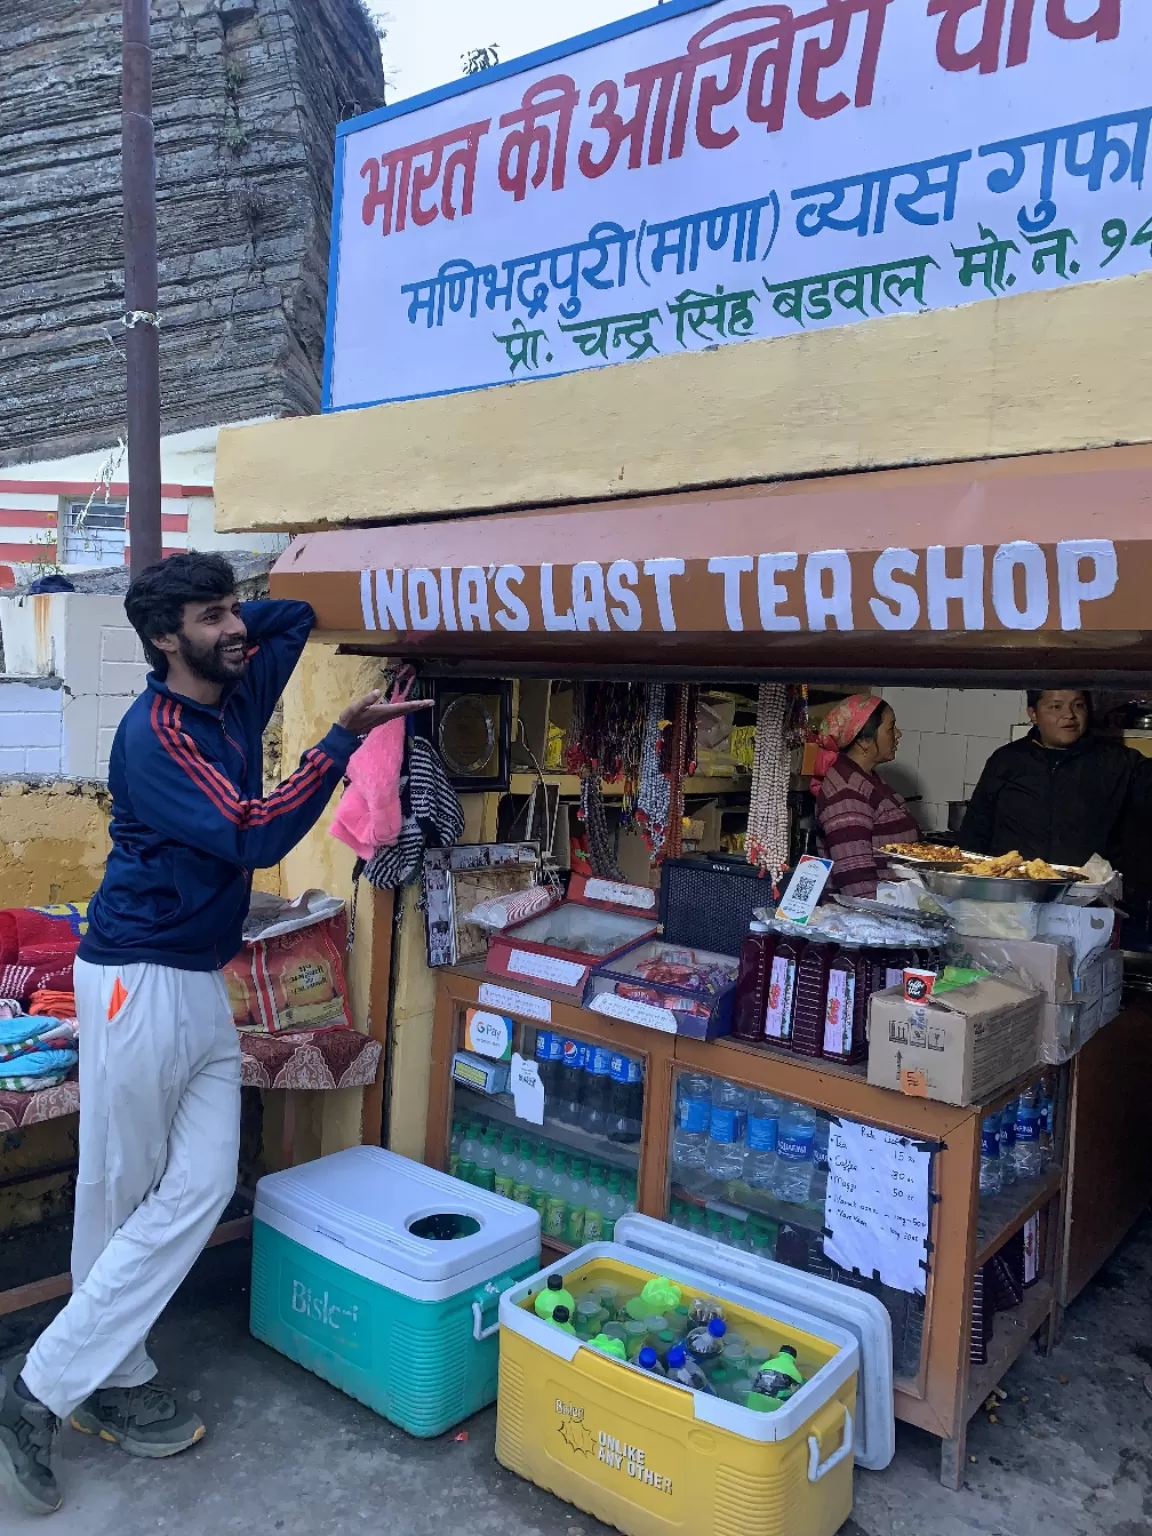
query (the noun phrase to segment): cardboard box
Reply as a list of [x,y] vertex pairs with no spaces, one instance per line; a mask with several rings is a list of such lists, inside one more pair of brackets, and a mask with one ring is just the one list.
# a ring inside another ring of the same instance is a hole
[[1103,991],[1106,1006],[1111,999],[1118,1004],[1122,995],[1124,982],[1124,957],[1120,951],[1108,950],[1103,957]]
[[940,994],[921,1004],[907,1003],[897,989],[874,993],[869,1002],[869,1084],[957,1105],[982,1102],[1038,1063],[1043,995],[992,977]]
[[1018,940],[999,940],[965,937],[956,942],[952,953],[956,964],[987,969],[994,973],[1015,972],[1043,994],[1048,1005],[1070,1004],[1077,1000],[1073,964],[1073,950],[1070,944],[1050,942]]
[[1097,952],[1104,949],[1110,944],[1116,915],[1112,909],[1077,907],[1061,903],[1049,903],[1041,906],[1036,938],[1048,941],[1061,941],[1070,943],[1073,949],[1073,963],[1076,970],[1082,970]]

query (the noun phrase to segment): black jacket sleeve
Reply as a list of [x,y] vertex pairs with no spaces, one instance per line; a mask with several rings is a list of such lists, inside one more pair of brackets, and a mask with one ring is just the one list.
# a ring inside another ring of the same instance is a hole
[[997,760],[1000,754],[997,750],[987,761],[976,788],[970,800],[959,833],[958,844],[966,851],[987,855],[991,850],[996,818],[996,802],[1002,783],[1002,769]]

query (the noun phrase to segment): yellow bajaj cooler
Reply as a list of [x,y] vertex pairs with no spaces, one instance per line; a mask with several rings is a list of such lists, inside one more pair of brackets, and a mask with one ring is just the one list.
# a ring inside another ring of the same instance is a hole
[[[851,1514],[859,1346],[852,1332],[699,1270],[621,1243],[587,1245],[544,1272],[505,1291],[500,1304],[501,1341],[497,1457],[509,1469],[630,1536],[831,1536]],[[764,1413],[679,1385],[601,1351],[535,1315],[533,1300],[553,1272],[576,1297],[605,1286],[635,1296],[649,1279],[662,1274],[681,1287],[686,1303],[703,1296],[720,1302],[730,1328],[795,1349],[806,1383],[775,1412]]]

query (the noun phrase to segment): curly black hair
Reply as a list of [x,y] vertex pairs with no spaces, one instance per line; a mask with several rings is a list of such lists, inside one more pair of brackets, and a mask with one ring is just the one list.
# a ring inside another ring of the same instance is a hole
[[124,604],[127,617],[139,636],[150,664],[161,677],[167,672],[167,657],[151,643],[157,636],[178,633],[182,626],[184,605],[191,602],[206,602],[234,594],[236,583],[233,567],[223,555],[209,552],[176,553],[146,569],[129,585]]

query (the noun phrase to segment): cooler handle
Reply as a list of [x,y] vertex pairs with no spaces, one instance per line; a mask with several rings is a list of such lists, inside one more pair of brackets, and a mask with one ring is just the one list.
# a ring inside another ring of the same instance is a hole
[[840,1405],[843,1409],[844,1417],[844,1427],[842,1444],[824,1463],[820,1463],[820,1449],[818,1437],[812,1433],[808,1437],[809,1460],[808,1465],[808,1477],[810,1482],[815,1483],[822,1479],[852,1453],[854,1442],[854,1428],[852,1416],[848,1409]]
[[500,1324],[498,1314],[496,1321],[486,1328],[483,1323],[483,1314],[485,1309],[493,1305],[498,1305],[502,1293],[516,1283],[515,1277],[508,1272],[489,1281],[476,1293],[472,1304],[473,1322],[473,1338],[480,1343],[498,1333]]
[[492,1324],[487,1327],[483,1327],[483,1315],[481,1303],[474,1301],[472,1305],[473,1321],[473,1338],[477,1341],[482,1341],[487,1339],[499,1332],[499,1318]]

